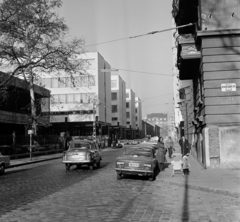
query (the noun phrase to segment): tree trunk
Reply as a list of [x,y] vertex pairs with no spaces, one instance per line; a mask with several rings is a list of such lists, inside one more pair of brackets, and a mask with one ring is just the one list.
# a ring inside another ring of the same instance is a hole
[[34,90],[34,86],[33,79],[32,70],[30,70],[30,95],[31,105],[31,109],[32,125],[32,129],[35,136],[37,135],[37,125],[36,110],[35,99]]

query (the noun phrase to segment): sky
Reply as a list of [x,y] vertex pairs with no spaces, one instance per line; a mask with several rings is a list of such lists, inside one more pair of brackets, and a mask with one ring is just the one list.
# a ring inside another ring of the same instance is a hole
[[[147,114],[154,113],[168,113],[168,115],[173,115],[173,90],[172,67],[172,32],[170,31],[134,38],[128,38],[134,36],[146,34],[153,31],[158,31],[168,29],[172,27],[171,0],[63,0],[63,5],[59,11],[59,15],[64,18],[69,28],[69,33],[71,37],[85,38],[86,52],[99,52],[112,68],[118,69],[118,72],[112,73],[120,75],[125,82],[127,88],[131,88],[142,101],[142,115],[144,118]],[[118,39],[124,39],[119,41],[109,42]],[[108,42],[105,44],[98,44],[103,42]]]

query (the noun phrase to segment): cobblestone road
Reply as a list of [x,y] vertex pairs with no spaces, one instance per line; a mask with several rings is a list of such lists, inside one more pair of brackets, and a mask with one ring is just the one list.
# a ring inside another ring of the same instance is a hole
[[[169,221],[173,222],[188,221],[216,221],[227,222],[240,221],[240,203],[239,199],[196,190],[192,190],[187,187],[180,187],[163,183],[157,180],[153,182],[139,178],[126,178],[119,181],[116,178],[116,174],[114,170],[114,163],[109,165],[95,172],[95,174],[70,186],[60,189],[56,192],[45,196],[37,200],[22,205],[9,212],[4,213],[0,218],[0,222],[51,222],[75,221],[86,222],[119,222],[123,221],[140,222],[150,222]],[[158,175],[159,179],[162,176]]]
[[[61,159],[55,160],[39,163],[8,169],[6,172],[6,174],[0,177],[0,215],[15,209],[23,205],[39,199],[62,189],[70,186],[96,174],[99,169],[91,170],[83,167],[79,169],[77,169],[73,166],[70,172],[66,173],[64,165],[61,163]],[[114,160],[119,153],[121,151],[119,150],[110,151],[102,152],[103,161],[101,163],[101,167],[100,169],[104,169],[108,164]]]

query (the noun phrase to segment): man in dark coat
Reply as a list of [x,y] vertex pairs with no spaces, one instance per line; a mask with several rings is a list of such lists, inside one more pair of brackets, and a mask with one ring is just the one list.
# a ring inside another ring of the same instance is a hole
[[187,139],[183,136],[182,137],[179,141],[179,145],[181,146],[181,152],[182,156],[184,156],[188,153],[190,152],[189,143]]
[[161,136],[158,141],[157,148],[156,159],[157,157],[160,172],[164,170],[165,157],[166,151],[167,153],[167,150],[164,145],[163,139]]

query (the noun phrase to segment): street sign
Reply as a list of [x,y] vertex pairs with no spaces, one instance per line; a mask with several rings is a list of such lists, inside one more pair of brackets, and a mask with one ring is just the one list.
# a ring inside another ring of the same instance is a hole
[[28,134],[33,134],[33,130],[28,130]]
[[236,83],[224,83],[222,84],[221,85],[221,91],[224,92],[232,91],[236,91]]

